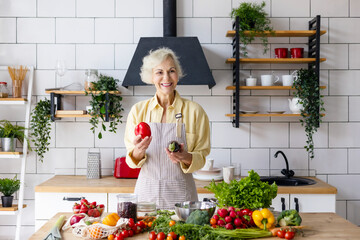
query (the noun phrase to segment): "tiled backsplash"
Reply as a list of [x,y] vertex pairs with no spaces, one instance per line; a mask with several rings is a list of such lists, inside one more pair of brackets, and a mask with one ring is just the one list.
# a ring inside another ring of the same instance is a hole
[[[215,166],[225,166],[237,161],[241,163],[243,176],[252,168],[265,175],[277,175],[284,166],[283,160],[273,158],[275,151],[281,150],[286,153],[291,167],[300,175],[314,175],[338,188],[337,203],[337,213],[356,224],[360,225],[360,184],[352,184],[360,181],[360,117],[358,109],[360,101],[360,34],[358,30],[360,23],[360,5],[358,0],[266,0],[266,10],[270,15],[274,28],[278,30],[306,30],[309,19],[321,13],[322,28],[328,32],[321,37],[321,56],[328,60],[321,64],[321,85],[328,87],[323,90],[326,112],[323,123],[314,137],[315,145],[315,159],[309,160],[304,147],[306,139],[304,131],[297,118],[251,118],[241,119],[240,128],[233,128],[230,118],[223,116],[232,110],[232,92],[224,89],[232,83],[231,65],[225,63],[225,59],[231,56],[231,39],[225,37],[226,31],[231,29],[230,10],[244,0],[178,0],[178,36],[198,36],[217,85],[210,90],[205,86],[177,86],[180,94],[201,104],[208,114],[211,123],[211,138],[212,150],[210,156],[215,159]],[[54,70],[56,59],[64,59],[69,69],[64,77],[65,84],[82,81],[85,69],[94,68],[105,74],[123,79],[140,37],[153,36],[162,36],[162,0],[9,0],[0,2],[0,65],[35,65],[34,100],[50,97],[43,90],[58,85]],[[27,166],[25,201],[28,205],[23,216],[23,233],[25,239],[34,231],[34,187],[56,174],[86,175],[86,158],[89,147],[101,148],[103,173],[110,176],[114,158],[126,154],[123,139],[126,117],[133,103],[152,97],[155,92],[154,87],[136,87],[122,88],[124,110],[124,123],[120,125],[117,134],[104,133],[102,141],[91,133],[89,124],[86,119],[63,119],[53,124],[49,152],[45,156],[44,163],[38,162],[34,153],[30,154]],[[241,106],[267,111],[282,109],[289,111],[287,100],[293,94],[289,91],[241,91]],[[291,65],[249,64],[242,66],[241,80],[250,75],[256,77],[274,71],[275,75],[287,74],[306,65]],[[272,38],[269,52],[263,56],[261,44],[249,45],[249,53],[254,57],[274,57],[273,50],[277,47],[304,47],[307,42],[307,38]],[[13,177],[18,171],[19,160],[1,160],[0,177]],[[88,103],[89,97],[65,97],[64,103],[65,109],[84,109]],[[0,119],[8,119],[12,121],[22,121],[24,115],[13,108],[0,108]],[[15,218],[0,218],[0,239],[3,233],[15,230]],[[6,73],[0,73],[1,79],[10,80]]]

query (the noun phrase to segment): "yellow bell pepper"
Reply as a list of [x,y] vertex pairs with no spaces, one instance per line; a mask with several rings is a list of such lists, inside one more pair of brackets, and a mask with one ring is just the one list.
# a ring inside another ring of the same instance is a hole
[[272,213],[269,209],[265,208],[260,211],[259,210],[255,210],[252,214],[252,218],[253,218],[255,224],[260,228],[265,230],[273,227],[275,223],[275,219]]
[[118,215],[119,214],[113,213],[112,213],[108,215],[102,220],[103,225],[104,224],[110,226],[116,226],[117,223],[120,218]]

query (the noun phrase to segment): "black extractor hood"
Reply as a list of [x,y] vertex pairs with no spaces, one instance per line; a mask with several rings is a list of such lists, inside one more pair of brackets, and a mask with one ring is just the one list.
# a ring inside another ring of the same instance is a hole
[[199,41],[197,37],[176,37],[177,32],[176,25],[176,0],[163,0],[163,27],[164,37],[141,37],[124,79],[122,86],[128,87],[129,86],[135,86],[146,85],[146,83],[142,82],[140,76],[140,69],[142,65],[142,59],[148,54],[151,49],[155,50],[162,47],[167,47],[173,50],[179,58],[182,67],[185,75],[179,82],[178,85],[207,85],[210,89],[216,84],[212,75],[210,69]]

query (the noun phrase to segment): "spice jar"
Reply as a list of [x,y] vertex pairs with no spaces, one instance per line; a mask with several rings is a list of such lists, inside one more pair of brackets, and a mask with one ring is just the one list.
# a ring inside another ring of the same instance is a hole
[[7,83],[5,82],[0,82],[0,98],[8,98],[9,95],[9,91],[7,87]]
[[154,202],[139,202],[137,206],[137,216],[138,220],[142,220],[145,216],[150,216],[148,215],[156,214],[156,203]]
[[86,91],[93,90],[94,86],[93,83],[98,81],[98,70],[92,69],[88,69],[87,71],[86,69],[84,83],[84,88]]
[[137,219],[137,195],[135,194],[118,194],[117,196],[118,204],[117,209],[118,215],[122,218],[133,218],[136,223]]

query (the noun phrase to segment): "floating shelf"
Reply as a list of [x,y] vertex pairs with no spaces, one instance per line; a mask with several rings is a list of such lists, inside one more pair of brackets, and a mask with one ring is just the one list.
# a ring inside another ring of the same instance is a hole
[[21,158],[23,153],[21,152],[0,152],[0,158]]
[[[51,90],[49,91],[45,91],[46,94],[54,93],[54,94],[71,95],[85,95],[85,91],[71,91],[55,90]],[[121,92],[119,91],[109,91],[109,94],[121,94]],[[90,91],[87,93],[92,93],[99,94],[101,92],[105,93],[105,91]]]
[[[240,117],[299,117],[302,115],[300,114],[239,114]],[[235,114],[227,114],[224,116],[229,117],[235,117]],[[321,114],[321,116],[325,116],[325,114]]]
[[27,103],[27,99],[23,98],[0,98],[0,105],[25,105],[23,104]]
[[[20,212],[18,210],[18,206],[17,204],[13,204],[12,207],[2,207],[1,203],[0,206],[0,215],[16,215]],[[23,204],[23,208],[25,208],[28,206],[25,204]]]
[[89,118],[92,116],[88,114],[55,114],[55,118],[71,118],[69,117],[74,118],[72,117],[79,118]]
[[[316,30],[277,30],[279,31],[274,31],[273,34],[269,31],[265,31],[264,33],[265,33],[267,37],[308,37],[313,36],[316,34]],[[230,30],[226,32],[226,37],[234,37],[236,32],[235,30]],[[321,36],[327,32],[325,30],[321,30],[320,33]],[[244,31],[245,35],[250,35],[250,32],[252,31]],[[260,37],[263,35],[259,33],[260,34],[256,34],[255,37]]]
[[[240,86],[239,90],[295,90],[295,88],[290,86]],[[226,90],[236,90],[236,86],[228,86],[227,85]],[[320,86],[320,89],[326,89],[326,86]]]
[[[316,62],[316,58],[241,58],[239,59],[241,63],[254,63],[263,64],[267,63],[276,64],[301,64],[312,63]],[[236,63],[236,59],[234,58],[228,58],[225,63],[232,64]],[[322,62],[326,61],[326,58],[320,58],[320,62]]]

